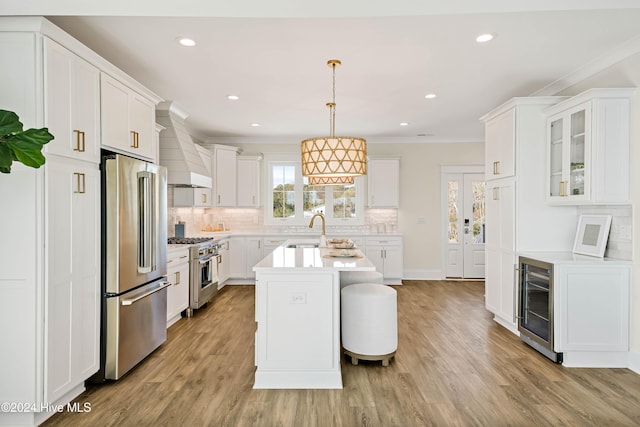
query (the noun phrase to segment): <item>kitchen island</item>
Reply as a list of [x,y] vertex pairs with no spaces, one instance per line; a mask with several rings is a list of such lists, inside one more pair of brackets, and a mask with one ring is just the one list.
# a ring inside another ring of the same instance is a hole
[[342,389],[342,380],[340,366],[341,353],[340,336],[340,271],[375,271],[375,266],[359,249],[343,250],[317,247],[318,239],[296,239],[286,241],[252,268],[256,273],[256,291],[255,318],[257,325],[255,340],[255,362],[257,367],[254,385],[254,389]]

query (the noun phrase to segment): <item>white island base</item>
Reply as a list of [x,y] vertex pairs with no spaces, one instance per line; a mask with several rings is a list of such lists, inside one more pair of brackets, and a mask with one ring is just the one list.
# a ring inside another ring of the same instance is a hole
[[327,249],[307,247],[290,248],[291,242],[286,242],[256,265],[256,297],[255,318],[257,325],[255,340],[255,358],[256,368],[254,389],[342,389],[340,331],[340,271],[373,271],[376,267],[358,250],[358,256],[351,258],[329,258]]

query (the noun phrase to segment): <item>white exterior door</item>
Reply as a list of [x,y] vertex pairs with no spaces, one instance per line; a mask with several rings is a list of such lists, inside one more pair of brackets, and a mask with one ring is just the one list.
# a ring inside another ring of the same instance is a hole
[[450,173],[444,175],[444,182],[447,199],[445,207],[447,246],[446,251],[446,277],[459,278],[485,278],[485,272],[484,234],[485,228],[485,188],[484,173]]

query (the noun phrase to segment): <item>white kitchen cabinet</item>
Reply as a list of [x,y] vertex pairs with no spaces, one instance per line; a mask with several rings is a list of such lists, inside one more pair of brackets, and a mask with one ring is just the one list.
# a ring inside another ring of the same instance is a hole
[[403,273],[403,246],[402,237],[394,236],[377,237],[367,237],[365,241],[365,253],[367,257],[376,267],[376,271],[383,274],[385,283],[392,284],[401,284]]
[[246,238],[241,236],[231,236],[229,240],[229,279],[244,279],[246,274],[246,263],[247,255]]
[[255,363],[257,367],[255,376],[254,389],[266,388],[342,388],[342,381],[340,371],[340,332],[339,319],[340,305],[338,272],[316,272],[307,271],[297,273],[293,272],[279,273],[259,272],[256,287],[255,319],[257,326],[255,337]]
[[[65,405],[85,390],[84,381],[97,371],[99,366],[100,262],[100,177],[98,160],[90,152],[99,150],[100,140],[89,136],[95,131],[78,129],[85,133],[84,146],[87,159],[74,150],[77,140],[73,131],[82,116],[93,117],[96,110],[90,99],[95,93],[93,67],[132,82],[129,77],[42,17],[0,17],[0,42],[4,56],[12,58],[0,67],[0,88],[3,109],[15,111],[26,128],[51,127],[55,138],[44,151],[46,162],[39,170],[14,163],[11,173],[0,178],[0,199],[10,201],[11,209],[4,209],[0,233],[9,244],[0,245],[0,323],[3,350],[0,354],[0,401],[31,403],[37,408]],[[0,425],[39,425],[53,413],[38,410],[34,412],[0,413]],[[69,56],[55,44],[68,50]]]
[[492,142],[485,147],[485,177],[487,181],[499,178],[505,178],[515,176],[516,118],[516,111],[513,107],[499,114],[486,123],[485,130],[485,140]]
[[[495,109],[482,118],[486,126],[486,170],[487,187],[486,191],[485,258],[485,307],[494,314],[494,320],[517,334],[516,311],[516,254],[521,250],[544,251],[567,251],[572,248],[577,220],[577,208],[570,206],[551,206],[546,202],[545,175],[546,150],[543,142],[545,138],[545,109],[565,99],[561,97],[531,97],[513,99]],[[501,153],[514,153],[513,167],[510,162],[511,154],[499,158]],[[495,175],[493,162],[501,162],[496,164]]]
[[258,263],[263,257],[263,238],[260,236],[232,236],[229,240],[229,255],[230,259],[229,276],[230,279],[240,279],[246,281],[242,283],[251,283],[255,278],[255,273],[252,269],[254,265]]
[[263,237],[247,237],[246,240],[247,254],[245,270],[246,272],[245,277],[255,279],[255,273],[253,270],[253,266],[257,264],[264,257],[263,252]]
[[290,238],[287,236],[263,236],[263,257],[269,254],[279,246],[283,244],[283,243]]
[[218,288],[221,289],[230,276],[230,250],[229,241],[228,237],[223,239],[219,240],[218,257],[218,277],[219,279]]
[[[212,188],[174,187],[174,193],[173,206],[180,207],[203,207],[207,208],[213,206]],[[212,173],[212,155],[211,151],[197,144],[195,146],[207,169],[210,177]]]
[[485,258],[486,262],[485,281],[485,305],[487,309],[495,314],[497,321],[504,324],[511,329],[515,328],[516,322],[516,308],[517,284],[515,278],[516,255],[515,250],[515,186],[514,179],[498,181],[488,181],[485,196],[485,213],[486,217],[485,228]]
[[45,146],[46,153],[58,155],[95,162],[100,162],[100,74],[98,69],[57,43],[48,38],[44,38],[45,82],[46,121],[49,131],[56,138]]
[[99,343],[100,313],[100,175],[97,163],[85,162],[52,155],[47,158],[45,175],[46,201],[47,210],[46,223],[46,241],[48,265],[47,284],[45,291],[46,306],[45,339],[45,402],[55,402],[98,370],[100,362]]
[[556,342],[556,351],[564,353],[563,365],[574,366],[627,367],[627,353],[629,349],[629,329],[630,265],[607,265],[605,261],[604,265],[592,266],[567,265],[554,268],[554,314],[558,322],[554,331]]
[[399,185],[400,163],[399,158],[369,158],[367,167],[368,171],[368,206],[372,208],[399,208]]
[[167,288],[167,328],[176,322],[181,319],[181,313],[189,307],[189,285],[190,277],[189,254],[189,248],[182,248],[178,250],[172,250],[168,252],[167,269],[167,281],[172,285]]
[[547,197],[549,202],[555,204],[582,204],[597,203],[601,204],[630,203],[630,144],[629,140],[630,124],[630,99],[634,92],[634,89],[592,89],[547,109]]
[[214,144],[209,147],[213,152],[213,181],[214,200],[213,202],[215,207],[236,207],[237,169],[237,164],[236,159],[239,149],[236,147]]
[[261,171],[261,164],[262,156],[249,156],[246,155],[237,157],[237,198],[236,203],[237,207],[257,207],[261,206],[261,199],[260,195],[261,191],[260,183]]
[[155,105],[147,98],[105,73],[101,73],[101,106],[102,146],[140,158],[156,161],[155,156],[157,152],[155,133]]

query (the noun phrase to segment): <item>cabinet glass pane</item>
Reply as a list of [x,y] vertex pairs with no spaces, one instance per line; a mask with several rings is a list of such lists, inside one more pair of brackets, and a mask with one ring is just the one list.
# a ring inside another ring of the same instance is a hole
[[449,243],[459,243],[458,222],[458,207],[459,189],[459,185],[458,181],[448,181],[448,233]]
[[561,183],[562,179],[562,165],[563,161],[562,156],[562,145],[563,123],[562,119],[557,120],[552,122],[550,126],[550,170],[549,168],[550,176],[550,186],[549,190],[551,196],[560,196]]
[[285,218],[295,216],[295,166],[274,166],[272,170],[273,194],[273,218]]
[[569,186],[570,190],[569,195],[584,195],[585,157],[585,110],[581,110],[571,115],[570,155],[570,179]]

